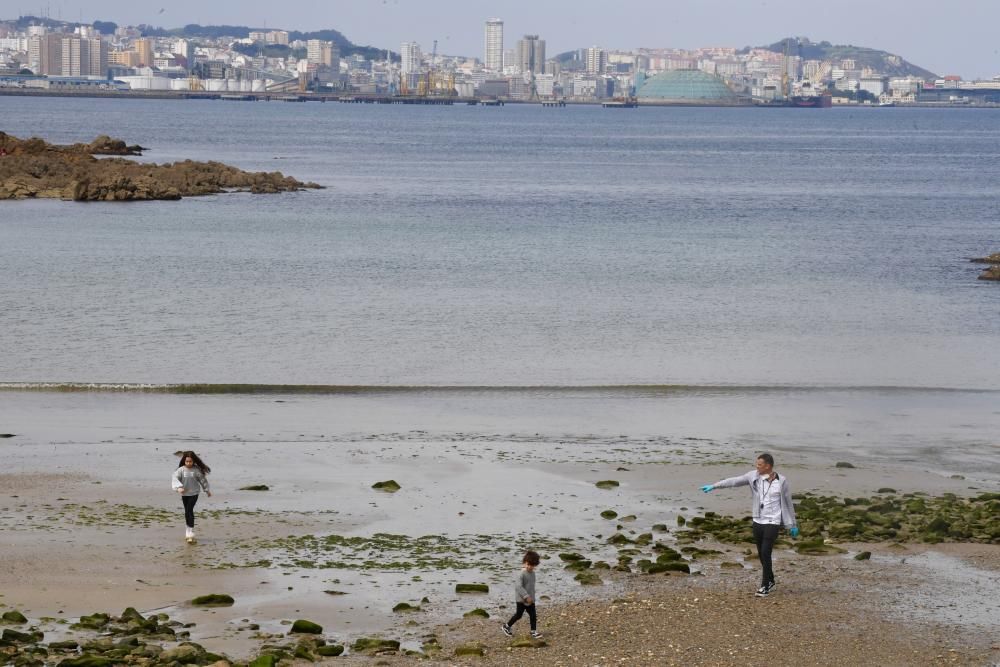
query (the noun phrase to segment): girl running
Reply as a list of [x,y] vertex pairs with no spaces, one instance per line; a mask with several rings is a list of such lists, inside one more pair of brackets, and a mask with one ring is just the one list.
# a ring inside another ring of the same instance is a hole
[[181,495],[185,513],[186,531],[186,540],[188,544],[194,544],[195,540],[194,531],[194,507],[198,499],[200,491],[204,490],[208,497],[212,496],[207,478],[211,470],[193,451],[186,451],[181,454],[180,463],[172,478],[172,488]]

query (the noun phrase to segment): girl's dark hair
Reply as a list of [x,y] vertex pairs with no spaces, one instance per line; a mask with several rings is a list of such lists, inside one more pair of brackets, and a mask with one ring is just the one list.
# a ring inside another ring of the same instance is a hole
[[195,452],[191,451],[186,451],[181,454],[180,458],[179,467],[184,466],[184,462],[186,458],[191,457],[195,466],[204,474],[208,475],[211,471],[210,467],[203,462]]
[[537,566],[540,562],[540,557],[538,553],[529,549],[524,555],[522,563],[523,562],[533,566]]
[[758,455],[757,459],[762,460],[768,465],[773,466],[774,464],[774,459],[772,455],[768,453],[762,453]]

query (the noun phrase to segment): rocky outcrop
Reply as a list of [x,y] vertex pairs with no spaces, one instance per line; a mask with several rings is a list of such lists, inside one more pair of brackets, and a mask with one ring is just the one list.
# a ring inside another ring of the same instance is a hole
[[985,257],[972,259],[971,262],[987,264],[990,265],[982,271],[978,278],[979,280],[994,281],[1000,281],[1000,252],[993,253]]
[[322,187],[314,183],[305,183],[277,172],[248,172],[217,162],[198,162],[189,160],[165,164],[141,163],[117,157],[98,159],[94,155],[128,156],[141,155],[142,147],[137,145],[127,146],[125,142],[101,135],[89,144],[54,145],[37,138],[22,140],[0,132],[0,199],[57,198],[78,201],[124,201],[175,200],[184,197],[239,191],[259,194],[301,190]]

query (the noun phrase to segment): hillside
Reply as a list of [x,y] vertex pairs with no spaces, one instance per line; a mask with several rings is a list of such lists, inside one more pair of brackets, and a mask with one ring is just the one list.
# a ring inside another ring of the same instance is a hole
[[[254,28],[247,26],[223,25],[207,25],[189,24],[182,27],[168,29],[146,25],[137,26],[145,36],[156,37],[168,37],[198,39],[217,39],[225,37],[246,38],[251,31],[261,31],[278,30],[282,28]],[[384,57],[385,50],[370,46],[356,45],[335,29],[323,29],[311,32],[295,31],[288,31],[290,41],[316,39],[330,41],[337,45],[342,57],[357,54],[369,59]],[[45,25],[52,27],[67,26],[71,29],[80,25],[91,25],[30,16],[22,16],[14,23],[17,29],[22,30],[31,25]],[[118,26],[115,22],[95,21],[92,25],[105,34],[113,33]],[[284,55],[282,52],[273,55]]]
[[[937,74],[906,61],[900,56],[876,49],[851,45],[834,45],[827,41],[816,43],[805,37],[798,38],[790,37],[769,45],[757,47],[782,54],[788,41],[790,55],[801,55],[804,60],[824,60],[838,62],[844,59],[853,59],[859,69],[868,68],[887,76],[914,76],[926,80],[933,80],[939,78]],[[746,47],[742,52],[748,52],[751,47]]]

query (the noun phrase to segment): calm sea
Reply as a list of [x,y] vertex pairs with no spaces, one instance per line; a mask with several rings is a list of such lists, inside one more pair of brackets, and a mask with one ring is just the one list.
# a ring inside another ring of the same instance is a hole
[[276,170],[326,186],[325,190],[269,196],[236,194],[153,203],[83,204],[53,200],[0,203],[0,382],[256,383],[346,385],[696,385],[1000,389],[1000,286],[981,282],[968,258],[1000,250],[1000,113],[991,110],[901,109],[800,110],[726,109],[477,108],[0,97],[0,129],[16,136],[38,135],[55,142],[89,141],[102,132],[148,147],[147,160],[214,159],[252,170]]

